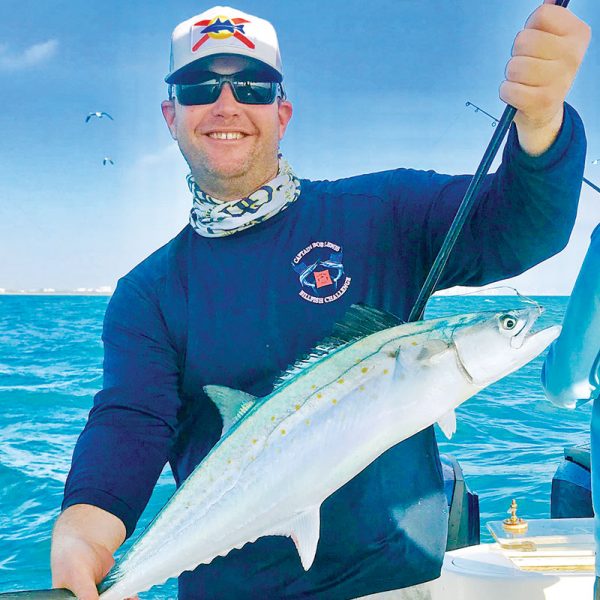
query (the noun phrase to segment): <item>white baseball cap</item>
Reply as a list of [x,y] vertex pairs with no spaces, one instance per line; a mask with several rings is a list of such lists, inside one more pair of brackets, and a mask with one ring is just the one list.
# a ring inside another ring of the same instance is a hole
[[258,61],[257,65],[277,81],[281,82],[283,78],[282,64],[276,32],[272,24],[265,20],[230,7],[216,6],[179,24],[173,31],[171,45],[170,70],[164,81],[170,84],[188,82],[191,74],[202,69],[202,60],[208,57],[231,54],[243,56]]

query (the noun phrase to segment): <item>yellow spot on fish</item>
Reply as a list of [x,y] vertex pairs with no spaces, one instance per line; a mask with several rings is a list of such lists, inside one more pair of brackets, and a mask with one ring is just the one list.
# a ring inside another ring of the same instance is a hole
[[361,371],[363,374],[368,372],[368,368],[367,367],[363,367],[361,370]]
[[417,346],[417,342],[416,341],[412,341],[411,344],[411,345],[416,346]]
[[309,425],[310,424],[310,420],[308,419],[306,419],[305,422],[306,425]]
[[388,369],[384,369],[383,374],[386,375],[389,373]]
[[258,440],[257,439],[253,439],[252,442],[252,444],[256,444]]
[[285,429],[281,429],[281,434],[284,435],[286,434],[286,430]]
[[344,379],[342,378],[338,380],[339,385],[340,384],[343,384],[344,383]]
[[318,395],[317,393],[317,397],[318,399],[322,398],[322,394],[320,392]]
[[271,419],[271,421],[275,421],[276,417],[274,416],[272,416]]
[[312,385],[311,388],[311,389],[315,390],[313,389],[316,389],[316,385]]
[[359,388],[359,391],[364,391],[365,389],[365,388],[362,384]]
[[331,402],[333,404],[337,404],[338,400],[337,402],[337,399],[332,399]]
[[295,410],[297,411],[302,407],[298,404],[295,405]]
[[355,364],[359,364],[361,361],[361,359],[356,359],[355,362]]
[[232,460],[230,459],[228,459],[227,464],[231,464],[232,462]]

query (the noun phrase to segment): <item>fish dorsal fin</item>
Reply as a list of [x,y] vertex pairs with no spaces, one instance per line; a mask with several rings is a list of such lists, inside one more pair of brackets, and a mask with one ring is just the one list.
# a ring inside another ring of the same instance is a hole
[[442,416],[438,421],[438,425],[447,438],[450,439],[455,432],[457,427],[456,416],[455,410],[452,410]]
[[223,386],[213,385],[208,385],[203,388],[205,392],[217,407],[221,415],[223,421],[223,425],[222,436],[251,409],[256,402],[257,398],[252,395],[242,391]]
[[431,339],[418,343],[414,346],[410,344],[401,346],[398,350],[394,375],[396,379],[404,378],[406,374],[415,374],[415,365],[418,363],[420,367],[425,367],[435,365],[442,357],[443,353],[447,351],[449,347],[447,343],[439,339]]
[[320,505],[309,509],[295,516],[288,521],[264,535],[282,535],[291,537],[296,547],[300,557],[303,568],[306,572],[313,564],[320,535]]
[[394,315],[362,304],[353,304],[347,311],[341,321],[337,322],[334,326],[331,334],[320,342],[317,346],[290,366],[286,370],[275,382],[275,388],[279,387],[308,367],[333,351],[364,337],[388,328],[400,325],[404,322]]
[[403,324],[402,320],[393,314],[362,304],[353,304],[344,315],[343,319],[335,324],[331,335],[323,341],[335,341],[338,345],[353,342],[359,339],[380,331]]

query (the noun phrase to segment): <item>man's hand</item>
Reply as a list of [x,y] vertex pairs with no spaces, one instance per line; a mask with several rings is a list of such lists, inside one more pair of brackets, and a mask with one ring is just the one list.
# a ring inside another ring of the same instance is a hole
[[52,559],[53,587],[70,589],[80,600],[98,600],[96,585],[108,572],[114,563],[112,555],[106,548],[101,545],[87,541],[78,537],[62,536],[60,542],[52,545]]
[[512,51],[512,57],[506,67],[506,79],[500,87],[500,96],[502,100],[518,109],[515,119],[520,144],[524,151],[531,155],[539,155],[546,151],[556,138],[562,124],[564,101],[583,59],[591,38],[591,28],[565,8],[554,5],[554,0],[544,0],[544,4],[534,11],[528,19],[523,30],[516,36]]
[[115,516],[92,505],[75,505],[65,510],[58,519],[54,528],[51,553],[52,583],[54,588],[66,588],[73,592],[79,600],[98,600],[99,597],[96,586],[108,572],[114,563],[113,554],[125,539],[125,528],[123,523]]

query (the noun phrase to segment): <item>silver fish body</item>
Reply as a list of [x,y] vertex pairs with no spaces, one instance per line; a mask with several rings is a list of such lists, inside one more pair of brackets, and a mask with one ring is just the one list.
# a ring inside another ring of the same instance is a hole
[[314,559],[319,539],[319,514],[321,503],[389,448],[438,421],[447,436],[455,430],[454,409],[484,387],[526,364],[556,338],[561,328],[555,326],[531,335],[530,328],[540,312],[536,307],[500,313],[479,313],[398,325],[396,319],[367,307],[356,306],[312,358],[297,363],[266,397],[258,399],[242,392],[212,385],[204,388],[223,414],[224,435],[99,586],[101,600],[121,600],[142,591],[266,535],[289,535],[297,547],[304,569],[309,569]]

